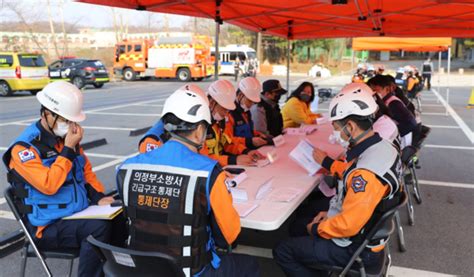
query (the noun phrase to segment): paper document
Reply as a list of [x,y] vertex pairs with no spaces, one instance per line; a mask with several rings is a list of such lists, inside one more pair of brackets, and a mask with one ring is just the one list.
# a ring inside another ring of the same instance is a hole
[[297,135],[301,136],[302,135],[306,135],[306,134],[305,130],[301,129],[302,128],[288,128],[284,129],[285,134],[290,135]]
[[233,187],[235,188],[230,188],[230,191],[232,195],[233,199],[237,200],[238,201],[247,201],[248,199],[247,193],[245,189],[241,189],[237,188]]
[[285,139],[284,139],[283,135],[279,135],[279,136],[273,138],[273,142],[275,147],[278,147],[284,144],[285,143]]
[[291,151],[289,155],[291,159],[292,159],[305,169],[307,170],[310,176],[313,176],[321,167],[314,159],[312,155],[314,147],[311,144],[308,140],[304,139],[305,140],[301,140],[299,144]]
[[301,131],[302,129],[306,135],[309,135],[316,131],[318,129],[317,125],[313,124],[302,124],[300,127]]
[[119,214],[121,213],[123,208],[120,206],[116,207],[112,207],[109,205],[104,205],[100,206],[96,205],[92,205],[87,208],[81,211],[69,216],[63,218],[61,218],[65,220],[80,219],[103,219],[110,220],[114,218]]
[[264,198],[272,189],[273,177],[271,177],[271,178],[267,180],[259,186],[255,199],[260,200]]
[[269,197],[269,200],[275,202],[289,202],[291,201],[299,195],[302,191],[301,189],[295,188],[279,188],[275,190],[274,190]]
[[258,207],[258,204],[253,204],[242,202],[234,202],[233,205],[236,210],[241,218],[245,218],[247,216],[254,210]]

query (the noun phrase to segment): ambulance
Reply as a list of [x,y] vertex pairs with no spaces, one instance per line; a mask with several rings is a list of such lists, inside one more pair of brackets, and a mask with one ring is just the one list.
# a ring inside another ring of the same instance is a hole
[[124,80],[131,81],[138,79],[149,79],[150,77],[161,78],[176,78],[183,82],[187,82],[191,80],[200,81],[214,74],[213,60],[211,58],[211,38],[207,36],[197,35],[196,36],[178,37],[165,37],[154,40],[126,40],[115,45],[114,73],[122,75]]

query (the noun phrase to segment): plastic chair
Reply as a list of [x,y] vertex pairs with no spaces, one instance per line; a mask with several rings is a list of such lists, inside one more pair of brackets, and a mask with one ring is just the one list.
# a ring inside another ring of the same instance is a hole
[[105,276],[124,277],[135,276],[148,277],[146,276],[171,277],[178,277],[185,276],[176,259],[166,254],[158,252],[141,251],[117,247],[99,241],[90,235],[87,239],[90,244],[91,244],[98,254],[100,258],[104,263],[104,267],[103,268]]
[[[359,255],[364,251],[371,241],[374,241],[389,237],[393,232],[395,228],[393,220],[394,217],[399,208],[406,204],[407,198],[406,193],[402,192],[400,196],[400,200],[398,204],[391,208],[383,214],[379,220],[366,234],[361,244],[356,250],[349,261],[344,267],[340,266],[324,265],[326,264],[316,263],[308,264],[307,266],[314,269],[328,271],[331,276],[385,276],[390,266],[391,260],[388,241],[386,244],[380,259],[376,265],[370,267],[366,267]],[[357,269],[354,265],[357,264]]]
[[74,259],[78,257],[80,249],[78,248],[62,248],[51,250],[43,250],[38,248],[35,243],[26,226],[27,218],[25,214],[21,213],[20,205],[23,205],[22,200],[15,195],[15,191],[13,187],[10,187],[5,190],[4,195],[6,200],[16,219],[19,223],[27,239],[25,241],[22,251],[21,271],[20,275],[25,277],[25,271],[28,257],[36,257],[39,259],[42,266],[48,276],[53,276],[45,260],[48,258],[69,260],[69,271],[67,276],[72,276],[72,272]]

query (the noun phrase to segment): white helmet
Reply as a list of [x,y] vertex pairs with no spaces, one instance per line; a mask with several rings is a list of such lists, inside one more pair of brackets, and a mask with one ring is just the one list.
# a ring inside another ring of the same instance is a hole
[[254,77],[247,77],[242,79],[239,83],[239,89],[246,97],[252,101],[252,102],[257,103],[261,101],[260,94],[262,90],[262,86],[260,82]]
[[373,115],[377,110],[378,106],[373,97],[373,91],[366,84],[360,83],[351,83],[342,88],[339,94],[337,94],[331,102],[329,107],[330,115],[330,120],[335,121],[343,119],[351,115],[354,115],[366,117]]
[[209,106],[209,101],[207,96],[204,90],[200,87],[194,84],[186,84],[179,88],[179,90],[184,90],[189,91],[195,93],[203,98]]
[[236,97],[236,92],[231,82],[227,80],[217,80],[210,85],[208,89],[208,95],[214,99],[219,105],[228,110],[234,110],[236,107],[235,103]]
[[56,81],[45,86],[36,96],[41,105],[49,110],[70,121],[75,122],[80,122],[86,119],[86,114],[82,111],[83,103],[83,96],[81,91],[74,85],[65,81]]
[[210,110],[207,102],[198,94],[189,90],[178,89],[166,99],[163,109],[162,116],[170,113],[174,115],[183,121],[190,123],[197,123],[201,121],[205,121],[209,124],[211,124],[211,119]]

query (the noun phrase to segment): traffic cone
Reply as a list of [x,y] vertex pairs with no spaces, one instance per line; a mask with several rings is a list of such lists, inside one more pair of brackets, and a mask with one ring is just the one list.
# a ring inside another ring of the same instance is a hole
[[469,109],[474,108],[474,89],[472,89],[471,94],[467,107]]

